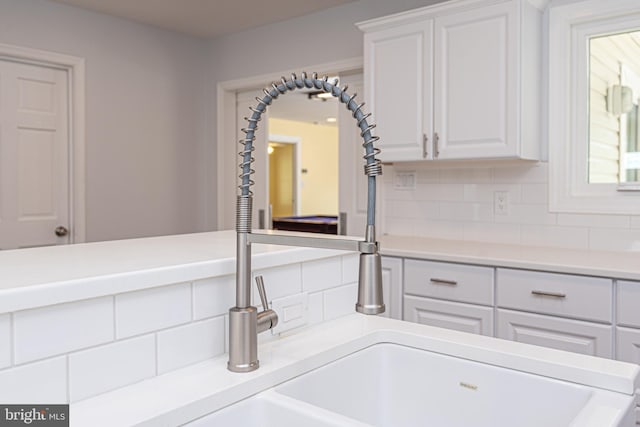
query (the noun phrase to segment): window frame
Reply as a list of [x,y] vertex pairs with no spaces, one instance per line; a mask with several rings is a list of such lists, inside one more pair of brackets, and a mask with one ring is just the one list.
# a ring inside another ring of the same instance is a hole
[[549,8],[549,98],[548,120],[549,162],[549,207],[552,212],[615,214],[638,214],[640,210],[640,191],[622,191],[625,187],[618,184],[588,183],[589,81],[589,56],[588,41],[591,36],[640,29],[640,9],[637,5],[637,0],[610,0],[606,1],[589,0],[553,6]]

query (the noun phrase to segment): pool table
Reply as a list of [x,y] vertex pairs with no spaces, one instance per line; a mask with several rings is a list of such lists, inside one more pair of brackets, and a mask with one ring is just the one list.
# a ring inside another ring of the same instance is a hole
[[338,216],[322,215],[306,215],[304,216],[297,216],[277,217],[273,218],[273,229],[280,230],[293,231],[310,232],[328,234],[338,234]]

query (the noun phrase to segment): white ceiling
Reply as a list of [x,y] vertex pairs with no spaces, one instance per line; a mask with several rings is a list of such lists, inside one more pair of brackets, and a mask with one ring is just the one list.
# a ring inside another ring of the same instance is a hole
[[293,18],[348,3],[355,0],[188,0],[52,0],[54,1],[148,24],[202,38],[212,38]]

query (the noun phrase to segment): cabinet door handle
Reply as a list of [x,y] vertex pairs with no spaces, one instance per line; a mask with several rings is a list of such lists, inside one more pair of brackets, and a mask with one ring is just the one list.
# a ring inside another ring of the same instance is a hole
[[439,136],[437,132],[435,133],[434,134],[434,158],[438,158],[439,156]]
[[532,295],[541,296],[551,297],[561,299],[566,297],[566,294],[562,293],[552,292],[542,291],[536,290],[532,290],[531,293]]
[[455,286],[458,284],[457,281],[449,280],[434,278],[430,278],[430,282],[434,284],[447,285],[451,286]]
[[423,134],[423,158],[427,158],[428,154],[427,143],[428,145],[428,136],[425,134]]

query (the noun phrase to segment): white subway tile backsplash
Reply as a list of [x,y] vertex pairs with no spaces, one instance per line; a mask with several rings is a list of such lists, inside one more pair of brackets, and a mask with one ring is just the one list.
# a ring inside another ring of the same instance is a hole
[[493,204],[485,203],[471,203],[449,202],[440,202],[440,218],[444,220],[453,221],[462,221],[487,222],[493,220]]
[[557,213],[549,213],[547,206],[535,204],[517,204],[511,203],[508,209],[508,215],[495,215],[493,220],[497,223],[529,224],[540,225],[557,225]]
[[492,173],[490,168],[452,168],[450,169],[441,169],[439,173],[439,183],[465,183],[469,182],[484,183],[490,183],[492,180]]
[[440,172],[438,169],[420,169],[416,171],[417,173],[417,183],[435,183],[439,182],[439,178]]
[[156,364],[155,335],[146,335],[144,336],[117,342],[75,353],[69,354],[69,386],[71,403],[152,377],[156,374]]
[[[640,215],[625,216],[617,215],[586,215],[549,212],[548,166],[546,162],[531,163],[478,165],[472,164],[450,165],[413,162],[393,165],[392,170],[414,170],[418,175],[418,184],[415,191],[398,191],[393,188],[392,180],[384,180],[381,213],[382,223],[379,228],[386,234],[418,236],[436,238],[470,240],[576,248],[587,247],[594,250],[630,251],[637,250],[640,244],[636,231],[640,229]],[[493,205],[496,191],[507,191],[509,199],[509,214],[488,216],[487,207]],[[610,233],[604,229],[621,231]]]
[[548,182],[548,168],[547,163],[541,162],[533,164],[520,164],[516,166],[500,167],[493,168],[493,182],[496,183],[519,184],[526,183],[544,183]]
[[342,277],[341,284],[347,284],[359,281],[358,280],[359,272],[359,262],[360,258],[359,254],[354,254],[350,255],[346,255],[342,257]]
[[355,306],[357,299],[357,283],[349,285],[343,286],[328,290],[323,293],[323,304],[324,308],[323,313],[324,321],[329,320],[355,312]]
[[0,384],[9,386],[0,387],[0,403],[5,404],[25,404],[29,403],[64,404],[68,403],[67,386],[67,365],[66,356],[59,357],[0,371]]
[[15,363],[19,364],[60,354],[104,343],[113,340],[113,297],[108,297],[99,298],[21,311],[14,313],[14,343]]
[[414,227],[415,232],[408,235],[419,235],[437,238],[459,240],[463,239],[463,227],[461,226],[461,222],[454,221],[438,220],[434,221],[421,222]]
[[424,191],[416,196],[418,200],[456,201],[464,201],[465,189],[465,184],[427,184],[423,186],[418,187]]
[[10,322],[10,314],[4,314],[0,316],[0,369],[11,365],[11,356],[12,348]]
[[235,275],[230,275],[219,277],[206,279],[193,282],[193,315],[195,320],[222,315],[227,313],[230,307],[235,306]]
[[295,295],[273,300],[271,308],[278,314],[278,321],[276,326],[270,331],[275,335],[297,328],[307,325],[308,319],[308,294],[304,292]]
[[481,202],[493,204],[496,191],[507,192],[510,203],[520,203],[522,190],[521,185],[493,184],[464,184],[464,202]]
[[314,292],[338,286],[342,284],[342,266],[340,258],[335,257],[302,263],[302,274],[303,290],[307,292]]
[[308,295],[308,323],[311,325],[319,323],[324,320],[324,301],[323,292],[317,292]]
[[632,229],[616,229],[594,228],[589,228],[589,249],[595,250],[616,251],[632,251],[636,252],[640,251],[640,230]]
[[225,321],[224,316],[197,322],[163,331],[157,334],[158,362],[158,373],[160,374],[211,358],[225,352]]
[[192,318],[191,295],[191,284],[185,283],[116,295],[115,299],[116,331],[117,338],[124,338],[173,326],[189,322]]
[[425,234],[417,232],[417,227],[419,226],[420,220],[398,217],[390,217],[386,216],[388,217],[384,217],[384,225],[383,229],[386,234],[405,236],[425,236]]
[[529,225],[522,225],[522,244],[536,246],[547,246],[574,249],[588,249],[588,229],[580,227],[545,226]]
[[530,184],[526,183],[521,185],[521,190],[522,194],[521,199],[522,203],[531,204],[542,204],[546,205],[548,202],[548,187],[547,183],[538,183]]
[[612,228],[623,228],[628,229],[630,226],[630,220],[629,216],[617,215],[578,214],[572,214],[558,213],[558,225],[580,227]]
[[440,213],[439,202],[423,201],[405,201],[399,200],[389,202],[388,214],[393,217],[403,217],[425,219],[436,219],[440,218]]
[[[253,276],[261,275],[263,276],[267,297],[270,301],[274,299],[302,292],[302,270],[300,264],[288,265],[279,267],[256,271]],[[261,305],[259,296],[256,290],[255,279],[251,285],[252,289],[253,304],[256,306]]]
[[465,223],[459,227],[464,230],[464,240],[471,241],[489,241],[498,243],[515,244],[520,243],[521,233],[521,226],[517,224],[501,224],[477,222],[473,223]]

